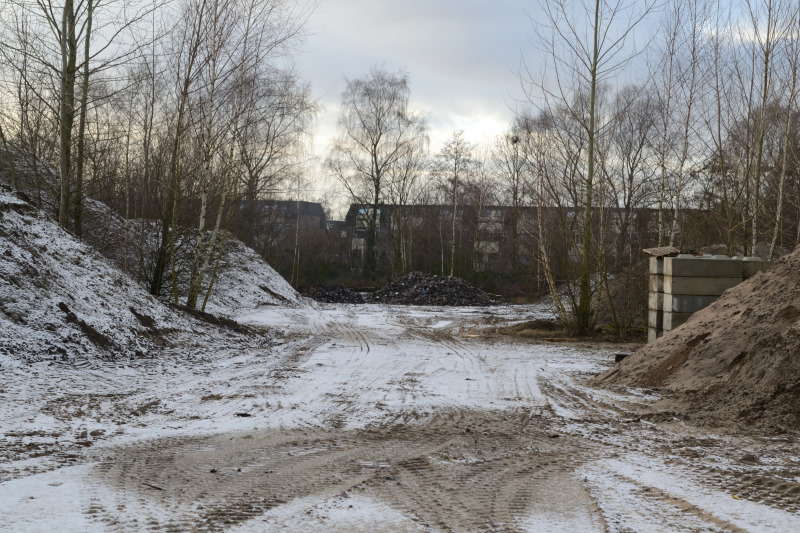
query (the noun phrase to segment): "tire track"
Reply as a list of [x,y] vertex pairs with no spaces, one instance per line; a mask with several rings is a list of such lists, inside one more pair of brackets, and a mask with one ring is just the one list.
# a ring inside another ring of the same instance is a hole
[[358,349],[358,351],[368,353],[371,351],[371,347],[367,337],[361,332],[349,325],[341,323],[333,323],[329,325],[338,338],[354,344]]
[[[347,491],[362,490],[415,517],[420,523],[446,531],[514,531],[550,473],[571,464],[567,457],[578,449],[574,443],[554,445],[542,428],[531,426],[530,414],[522,411],[498,416],[478,412],[453,410],[423,419],[411,426],[382,427],[369,430],[305,430],[277,431],[186,440],[172,439],[106,451],[109,459],[96,469],[100,477],[120,489],[120,493],[148,502],[143,508],[152,510],[150,528],[154,531],[184,530],[213,531],[254,518],[281,504],[312,495],[325,499]],[[122,510],[107,509],[98,512],[105,524],[119,524],[122,531],[132,523]],[[165,513],[172,517],[168,523],[159,518]]]

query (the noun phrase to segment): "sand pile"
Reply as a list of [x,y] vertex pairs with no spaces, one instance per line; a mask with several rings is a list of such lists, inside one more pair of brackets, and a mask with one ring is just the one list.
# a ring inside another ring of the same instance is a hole
[[786,429],[797,429],[800,425],[800,248],[779,260],[771,270],[759,274],[726,292],[713,304],[697,313],[683,326],[639,350],[608,372],[594,380],[600,384],[614,383],[642,387],[654,387],[678,393],[674,397],[679,409],[699,420],[714,424],[741,422]]

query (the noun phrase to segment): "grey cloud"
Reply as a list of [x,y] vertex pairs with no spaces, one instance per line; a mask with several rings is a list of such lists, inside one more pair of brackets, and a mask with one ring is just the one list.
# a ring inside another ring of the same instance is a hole
[[[390,70],[402,68],[409,73],[412,93],[412,107],[429,110],[431,130],[458,128],[458,123],[477,125],[497,124],[497,132],[464,132],[469,136],[499,134],[512,115],[506,102],[521,91],[515,73],[521,54],[534,52],[527,42],[532,29],[526,11],[531,8],[531,2],[520,0],[483,1],[425,0],[396,1],[323,0],[311,23],[312,36],[308,39],[304,53],[298,59],[298,66],[328,110],[326,121],[338,113],[339,96],[344,86],[344,78],[354,78],[365,74],[372,66],[381,65]],[[447,136],[451,131],[432,131],[433,149],[437,149],[436,140]],[[327,145],[327,140],[318,139],[318,146]]]

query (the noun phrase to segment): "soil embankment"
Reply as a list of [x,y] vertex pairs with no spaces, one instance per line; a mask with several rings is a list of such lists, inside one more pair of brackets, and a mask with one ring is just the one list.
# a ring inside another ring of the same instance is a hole
[[800,248],[776,262],[774,267],[725,292],[715,303],[697,313],[683,326],[639,350],[595,381],[599,383],[658,388],[678,393],[674,398],[679,409],[705,422],[723,425],[734,421],[780,429],[795,429],[800,421],[800,288]]

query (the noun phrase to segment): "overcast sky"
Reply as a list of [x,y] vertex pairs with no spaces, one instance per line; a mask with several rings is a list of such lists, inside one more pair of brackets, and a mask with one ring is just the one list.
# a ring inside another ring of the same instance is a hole
[[340,111],[340,97],[347,79],[363,78],[373,66],[380,66],[391,72],[403,69],[409,76],[411,91],[411,108],[421,112],[427,117],[430,129],[431,151],[436,153],[454,130],[462,129],[469,140],[480,144],[503,132],[512,119],[521,92],[517,72],[522,54],[533,54],[533,49],[528,40],[532,30],[529,13],[537,3],[526,0],[321,0],[307,27],[311,33],[296,60],[301,76],[311,82],[313,92],[323,106],[315,139],[316,156],[324,158],[331,140],[336,135],[336,121]]

